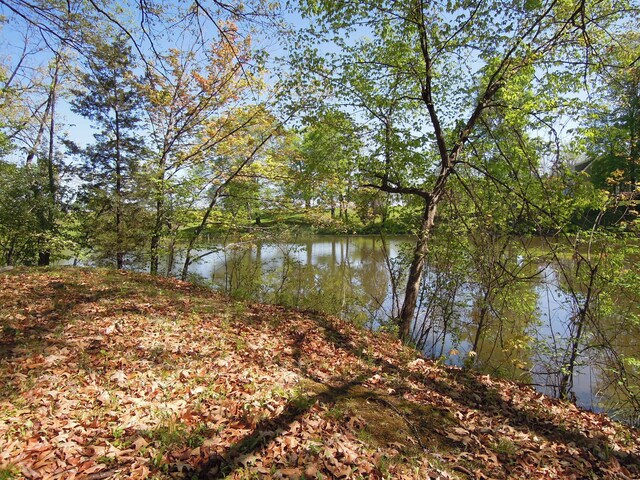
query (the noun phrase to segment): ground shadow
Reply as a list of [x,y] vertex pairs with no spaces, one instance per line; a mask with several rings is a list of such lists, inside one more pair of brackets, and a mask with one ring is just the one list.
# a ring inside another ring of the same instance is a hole
[[[531,432],[552,442],[558,442],[578,447],[584,451],[583,459],[589,462],[594,472],[603,475],[598,466],[598,460],[606,462],[613,456],[640,479],[640,456],[619,451],[617,447],[613,445],[603,436],[589,437],[587,432],[569,427],[569,421],[564,424],[555,424],[558,420],[557,416],[547,411],[521,408],[512,401],[503,399],[502,395],[479,380],[475,372],[454,368],[449,369],[450,378],[455,381],[450,383],[427,377],[419,372],[411,371],[381,358],[365,354],[359,345],[354,348],[353,341],[339,331],[332,322],[325,318],[318,316],[314,318],[326,329],[325,339],[333,342],[340,348],[346,349],[352,354],[360,357],[365,356],[367,361],[380,367],[384,373],[417,382],[440,394],[451,398],[468,408],[478,410],[500,419],[513,428],[526,432]],[[549,401],[561,403],[556,398]],[[460,388],[453,387],[454,382]]]
[[327,387],[326,390],[306,398],[303,405],[299,402],[289,402],[282,413],[275,417],[267,419],[257,424],[252,433],[246,436],[226,450],[223,454],[217,454],[212,456],[203,464],[196,469],[193,473],[198,479],[209,480],[224,478],[230,474],[240,466],[242,458],[259,452],[267,448],[268,444],[289,428],[292,423],[308,412],[313,405],[318,404],[332,403],[349,395],[352,388],[361,384],[364,379],[359,379],[334,387]]
[[[358,341],[342,332],[331,319],[315,312],[304,312],[306,317],[312,319],[320,328],[325,340],[336,348],[361,359],[366,363],[377,368],[383,376],[400,378],[449,398],[463,408],[480,411],[496,419],[497,423],[507,425],[519,431],[576,448],[581,451],[578,459],[566,452],[564,461],[577,466],[579,462],[587,462],[595,475],[606,476],[600,467],[608,464],[614,458],[640,479],[640,457],[635,454],[622,452],[604,436],[591,435],[587,432],[572,426],[544,408],[524,408],[513,401],[504,398],[499,392],[480,381],[476,373],[456,368],[447,369],[447,375],[451,382],[437,378],[433,378],[393,363],[380,356],[371,355],[364,340]],[[290,403],[283,413],[275,418],[269,419],[256,426],[252,433],[220,455],[213,456],[197,473],[201,479],[221,478],[238,468],[238,458],[260,452],[293,422],[308,410]],[[357,381],[347,382],[337,386],[327,386],[327,390],[311,398],[311,403],[334,403],[353,394],[353,389],[362,385],[366,378]],[[303,354],[304,333],[296,332],[292,335],[294,348],[292,357],[298,364]],[[503,468],[507,471],[514,466],[518,453],[514,452],[511,456],[502,454]],[[302,367],[301,372],[309,379],[322,383]],[[402,385],[397,385],[395,395],[401,397],[404,392]],[[560,404],[560,400],[550,399],[547,401]],[[469,449],[468,445],[461,443],[460,448]]]

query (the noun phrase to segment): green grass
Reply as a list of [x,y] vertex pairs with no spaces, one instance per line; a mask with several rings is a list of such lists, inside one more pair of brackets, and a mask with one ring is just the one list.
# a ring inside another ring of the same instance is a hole
[[156,443],[161,450],[185,446],[191,448],[195,448],[201,446],[210,431],[206,424],[200,424],[191,429],[183,423],[175,421],[175,419],[168,419],[156,428],[142,432],[142,435],[151,441]]
[[20,472],[18,468],[14,466],[9,466],[4,468],[0,468],[0,480],[10,480],[17,479]]

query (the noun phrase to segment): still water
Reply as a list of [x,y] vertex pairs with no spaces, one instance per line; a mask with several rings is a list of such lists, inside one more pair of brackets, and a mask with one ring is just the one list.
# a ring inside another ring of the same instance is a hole
[[[414,324],[414,334],[424,354],[455,365],[473,364],[481,370],[533,385],[540,391],[553,395],[557,390],[562,355],[566,354],[572,317],[575,313],[575,296],[561,279],[558,266],[551,263],[531,262],[517,281],[490,288],[491,279],[485,281],[482,272],[472,277],[446,264],[427,267],[425,285]],[[259,241],[213,242],[195,253],[201,259],[191,267],[190,273],[218,290],[240,298],[326,312],[374,329],[389,328],[401,305],[406,265],[402,260],[413,244],[411,237],[321,236],[278,242]],[[578,405],[595,410],[605,409],[614,414],[625,411],[625,404],[614,384],[617,380],[611,377],[612,368],[595,349],[584,348],[581,352],[572,390]],[[638,344],[633,342],[625,347],[640,355]]]

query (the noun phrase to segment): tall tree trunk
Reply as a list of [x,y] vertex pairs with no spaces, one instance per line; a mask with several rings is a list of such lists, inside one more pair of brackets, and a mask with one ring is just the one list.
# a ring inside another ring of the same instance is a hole
[[122,168],[121,145],[119,118],[119,113],[117,109],[115,111],[115,127],[116,155],[115,172],[116,176],[115,195],[115,230],[116,238],[115,242],[116,252],[116,268],[120,270],[124,265],[124,255],[122,241],[122,199],[123,195],[122,190]]
[[589,283],[583,303],[574,318],[574,325],[577,331],[571,340],[569,349],[568,358],[563,364],[562,373],[559,384],[559,397],[566,400],[571,398],[573,387],[575,370],[584,329],[588,318],[588,313],[591,308],[591,303],[594,299],[595,291],[595,280],[598,269],[598,265],[590,266],[589,279]]
[[150,274],[154,275],[158,275],[159,255],[159,250],[163,217],[162,212],[164,202],[160,198],[156,202],[156,210],[155,215],[156,217],[150,241]]
[[168,247],[167,261],[166,270],[166,276],[171,276],[174,268],[175,260],[175,252],[177,240],[177,227],[174,228],[172,224],[167,225],[169,234],[170,240]]
[[163,152],[159,159],[157,167],[155,194],[156,195],[155,214],[155,220],[151,236],[150,245],[150,273],[157,276],[159,261],[159,249],[162,236],[163,224],[165,221],[165,171],[168,159],[170,148],[170,141],[165,134],[163,145]]
[[150,241],[150,273],[153,275],[157,275],[159,262],[159,249],[162,236],[162,231],[164,220],[165,193],[164,190],[164,161],[161,161],[159,168],[159,173],[157,178],[158,184],[156,193],[155,216],[155,220]]
[[46,107],[35,138],[32,147],[28,150],[26,159],[25,163],[27,167],[31,166],[35,157],[37,153],[37,150],[41,143],[44,133],[48,119],[51,106],[49,97]]
[[166,270],[166,275],[171,277],[173,269],[175,261],[175,254],[176,240],[175,235],[171,240],[170,242],[168,254]]
[[12,266],[13,264],[13,257],[15,249],[16,239],[15,234],[11,239],[9,246],[7,249],[5,256],[5,262],[7,266]]
[[491,288],[489,285],[483,296],[478,316],[478,321],[476,333],[472,347],[472,351],[477,353],[479,349],[480,342],[482,334],[486,325],[486,319],[489,312],[489,304],[488,306],[490,291],[491,293]]
[[586,311],[581,308],[578,313],[576,320],[577,330],[571,341],[569,351],[569,358],[564,364],[561,373],[559,385],[559,398],[566,400],[570,400],[573,393],[574,379],[575,370],[581,342],[582,334],[586,319]]
[[432,198],[425,198],[425,204],[420,227],[407,280],[403,305],[398,319],[399,335],[401,340],[406,343],[411,340],[411,326],[414,316],[421,284],[431,232],[433,227],[437,209],[437,205]]
[[[200,223],[196,228],[188,243],[185,253],[185,258],[182,270],[181,277],[183,281],[187,280],[189,268],[193,260],[191,254],[197,240],[207,224],[209,218],[216,204],[222,189],[220,186],[214,194],[210,202]],[[225,185],[230,181],[227,180],[224,185]]]
[[387,193],[385,193],[385,197],[382,201],[381,214],[381,221],[384,225],[386,223],[388,219],[389,209],[390,195]]
[[630,142],[629,167],[629,176],[630,184],[626,189],[632,192],[636,189],[637,183],[637,174],[638,162],[640,159],[640,143],[638,137],[636,116],[632,114],[630,130]]
[[[55,147],[55,111],[57,96],[57,91],[61,58],[58,53],[55,58],[55,66],[49,94],[48,107],[50,112],[49,125],[49,140],[47,160],[48,199],[46,217],[44,228],[46,231],[51,232],[55,229],[55,212],[57,200],[57,189],[54,164]],[[39,251],[38,266],[47,266],[50,264],[51,254],[50,249],[46,247]]]

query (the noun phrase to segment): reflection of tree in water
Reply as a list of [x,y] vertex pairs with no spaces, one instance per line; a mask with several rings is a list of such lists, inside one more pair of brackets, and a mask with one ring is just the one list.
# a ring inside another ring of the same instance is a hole
[[[223,264],[220,270],[212,273],[212,281],[217,285],[226,293],[237,298],[246,299],[252,298],[261,299],[262,295],[262,278],[261,243],[256,246],[250,243],[240,243],[228,245],[223,249]],[[255,258],[253,256],[253,248],[257,248]]]
[[639,289],[637,264],[626,250],[635,251],[625,243],[606,241],[591,243],[588,251],[583,251],[585,245],[572,245],[574,255],[566,255],[567,246],[559,253],[555,251],[556,261],[552,263],[552,274],[556,279],[554,283],[561,293],[564,309],[569,312],[561,331],[555,333],[551,358],[557,371],[555,386],[559,396],[571,394],[575,391],[574,378],[581,369],[587,369],[593,375],[591,389],[598,398],[602,407],[626,420],[637,423],[640,412],[640,375],[638,360],[640,356],[640,322]]
[[416,319],[412,326],[412,338],[418,348],[434,358],[438,358],[446,354],[446,350],[458,341],[460,333],[460,323],[463,286],[467,279],[467,266],[468,258],[466,254],[464,245],[466,238],[455,235],[445,228],[437,231],[428,254],[423,275],[422,287],[418,298]]
[[[558,387],[566,350],[573,336],[570,319],[580,303],[572,302],[570,283],[578,301],[584,291],[577,279],[569,275],[561,276],[559,271],[575,272],[577,267],[571,255],[546,263],[539,259],[545,245],[522,245],[518,239],[503,237],[477,239],[477,250],[470,249],[468,236],[450,236],[432,246],[419,305],[420,315],[413,326],[414,338],[422,351],[435,357],[448,356],[450,361],[530,383]],[[398,239],[390,247],[379,239],[363,237],[325,237],[294,242],[248,244],[236,242],[235,248],[227,248],[223,257],[226,270],[218,269],[213,277],[221,289],[234,296],[335,314],[376,329],[383,324],[383,315],[392,318],[392,281],[402,270]],[[601,394],[607,408],[640,411],[638,368],[640,328],[638,296],[639,282],[620,274],[608,283],[602,282],[587,325],[580,348],[577,366],[595,367],[598,375],[594,390]],[[592,386],[581,384],[574,387],[583,404],[589,405]],[[556,292],[552,301],[544,300],[550,291]],[[461,350],[458,356],[449,355],[451,348]],[[545,275],[535,275],[546,266]]]
[[473,302],[470,321],[462,339],[473,345],[472,350],[475,354],[474,361],[477,368],[498,375],[527,382],[531,381],[530,371],[533,330],[537,323],[536,309],[537,305],[537,296],[534,282],[520,282],[504,288],[490,296],[486,295],[488,290],[487,286],[480,286]]
[[342,316],[360,324],[370,324],[373,317],[382,307],[388,294],[388,277],[380,244],[375,238],[338,238],[328,237],[326,241],[321,242],[310,240],[299,243],[282,243],[271,246],[272,255],[263,255],[264,244],[260,242],[254,245],[238,245],[233,248],[226,248],[224,255],[224,270],[214,273],[214,282],[225,292],[236,297],[247,298],[294,307],[321,311]]
[[385,301],[389,294],[389,290],[390,278],[385,263],[384,245],[376,238],[363,239],[360,245],[360,266],[357,270],[357,276],[362,299],[361,308],[366,312],[370,326],[379,316],[379,311],[385,307]]
[[531,344],[537,319],[537,296],[534,280],[540,272],[532,261],[527,244],[514,237],[496,235],[490,232],[476,233],[471,240],[471,269],[472,281],[470,285],[473,301],[465,336],[468,340],[475,355],[473,362],[480,368],[512,378],[521,378],[530,362]]
[[364,324],[370,321],[372,312],[376,311],[386,295],[386,283],[384,272],[379,263],[381,254],[373,239],[363,238],[349,238],[345,239],[331,239],[327,250],[315,255],[311,264],[306,265],[306,285],[303,303],[299,306],[341,315],[359,324]]

